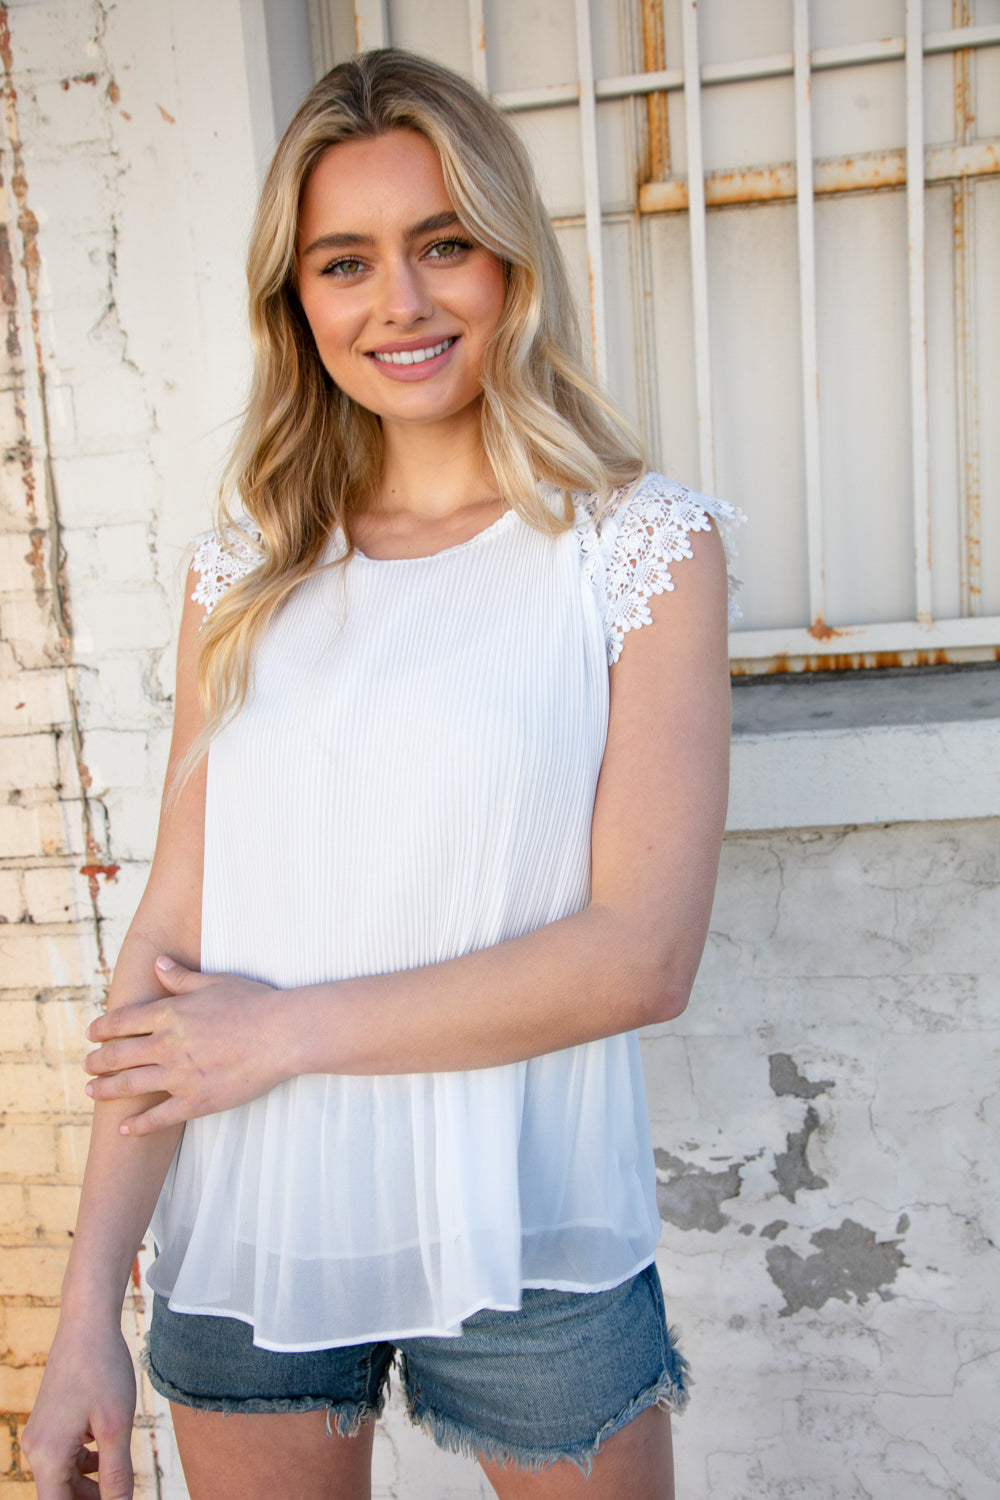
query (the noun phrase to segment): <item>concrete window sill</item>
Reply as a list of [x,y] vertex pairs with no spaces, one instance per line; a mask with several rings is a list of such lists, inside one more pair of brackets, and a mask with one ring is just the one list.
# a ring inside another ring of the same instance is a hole
[[787,676],[737,680],[733,687],[732,778],[728,829],[737,831],[979,818],[1000,815],[1000,665],[971,666],[799,677]]

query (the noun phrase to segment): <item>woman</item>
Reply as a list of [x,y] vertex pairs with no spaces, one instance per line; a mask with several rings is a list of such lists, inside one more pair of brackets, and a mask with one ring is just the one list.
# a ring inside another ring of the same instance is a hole
[[732,510],[643,472],[635,438],[583,373],[563,268],[522,148],[505,122],[471,86],[432,63],[387,49],[338,67],[311,92],[284,136],[264,188],[248,261],[256,379],[230,474],[246,516],[197,545],[183,616],[168,788],[150,881],[119,958],[108,1013],[91,1027],[94,1133],[56,1343],[25,1441],[42,1500],[73,1495],[129,1496],[134,1376],[119,1328],[123,1288],[151,1214],[157,1246],[149,1376],[169,1399],[191,1496],[368,1496],[372,1429],[397,1352],[412,1415],[444,1446],[476,1455],[500,1497],[672,1496],[669,1408],[684,1404],[685,1367],[668,1333],[652,1258],[659,1228],[635,1028],[683,1010],[705,940],[724,819],[728,745],[725,561],[710,519],[733,520]]

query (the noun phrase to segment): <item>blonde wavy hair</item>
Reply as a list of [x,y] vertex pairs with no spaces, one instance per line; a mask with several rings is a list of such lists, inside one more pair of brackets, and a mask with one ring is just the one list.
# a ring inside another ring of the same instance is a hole
[[645,467],[640,441],[583,368],[580,332],[564,265],[525,150],[507,121],[470,83],[433,61],[395,49],[380,49],[335,67],[310,91],[282,137],[264,184],[250,240],[247,272],[254,369],[250,396],[220,491],[217,525],[225,537],[235,499],[260,533],[261,564],[230,589],[203,625],[200,642],[199,683],[207,726],[197,751],[246,698],[255,644],[280,605],[318,563],[332,528],[341,528],[351,555],[351,518],[371,502],[381,473],[382,438],[379,420],[336,386],[322,365],[297,294],[296,244],[300,199],[310,174],[329,146],[405,128],[425,135],[438,152],[448,193],[464,230],[503,261],[508,282],[504,308],[483,358],[481,420],[483,447],[505,501],[533,526],[555,533],[569,524],[539,494],[538,480],[568,491],[594,491],[602,503],[612,488],[635,482]]

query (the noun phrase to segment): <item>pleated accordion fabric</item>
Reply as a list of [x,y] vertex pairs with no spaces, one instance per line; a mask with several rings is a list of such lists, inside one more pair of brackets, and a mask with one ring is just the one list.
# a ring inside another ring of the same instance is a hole
[[[608,723],[609,667],[652,593],[670,587],[670,563],[686,555],[687,532],[734,519],[732,509],[651,476],[599,528],[581,501],[575,528],[552,538],[510,513],[471,540],[430,557],[379,562],[360,554],[311,576],[285,604],[259,647],[249,702],[210,746],[205,840],[202,969],[236,973],[282,988],[421,967],[504,941],[582,909],[589,898],[591,816]],[[253,1323],[255,1342],[266,1349],[302,1350],[423,1334],[454,1335],[479,1307],[517,1308],[524,1286],[590,1291],[616,1285],[651,1261],[660,1229],[638,1042],[631,1033],[508,1065],[469,1072],[364,1077],[302,1075],[246,1106],[188,1124],[152,1221],[158,1251],[149,1281],[178,1311],[227,1315]],[[232,547],[212,536],[196,552],[208,603],[255,560],[252,546],[235,567]],[[656,561],[640,537],[668,539]]]

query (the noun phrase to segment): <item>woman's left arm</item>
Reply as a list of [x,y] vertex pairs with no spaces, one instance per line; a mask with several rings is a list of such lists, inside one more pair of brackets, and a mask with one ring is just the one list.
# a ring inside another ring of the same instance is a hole
[[592,820],[592,899],[582,911],[519,938],[428,967],[283,991],[228,975],[204,976],[179,965],[156,974],[175,997],[125,1007],[94,1022],[89,1035],[102,1046],[87,1061],[93,1096],[106,1099],[165,1090],[171,1098],[129,1119],[121,1129],[137,1135],[249,1101],[285,1079],[304,1073],[381,1074],[464,1070],[507,1063],[676,1017],[687,1003],[706,939],[724,826],[728,782],[730,694],[726,637],[727,585],[721,541],[714,530],[690,535],[693,556],[676,565],[673,590],[650,599],[652,623],[628,634],[611,677],[609,730]]

